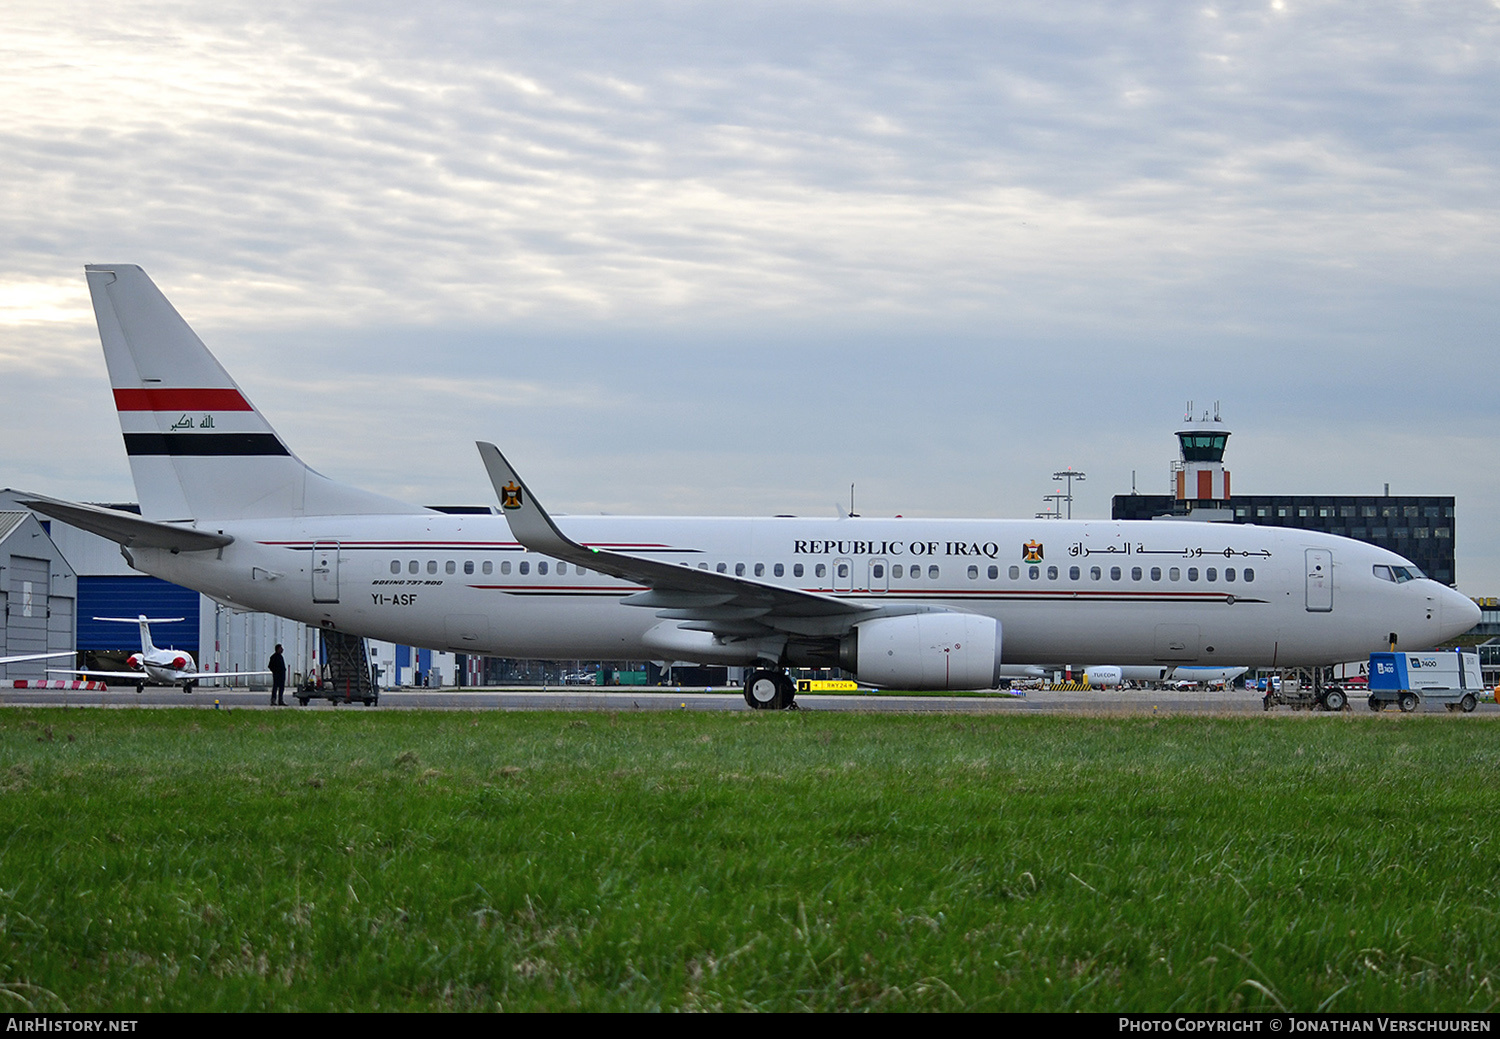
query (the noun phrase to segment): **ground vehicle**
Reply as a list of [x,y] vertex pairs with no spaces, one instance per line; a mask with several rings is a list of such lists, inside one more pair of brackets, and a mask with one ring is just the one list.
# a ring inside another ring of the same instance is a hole
[[1477,653],[1456,650],[1425,653],[1405,653],[1385,652],[1371,654],[1369,673],[1369,707],[1376,712],[1391,702],[1397,704],[1403,712],[1413,712],[1424,702],[1442,703],[1450,710],[1473,711],[1484,688]]

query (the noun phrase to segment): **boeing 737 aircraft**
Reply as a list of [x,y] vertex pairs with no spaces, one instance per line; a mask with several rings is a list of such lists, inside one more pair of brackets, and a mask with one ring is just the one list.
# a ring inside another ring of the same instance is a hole
[[130,655],[126,661],[131,671],[107,671],[83,669],[49,669],[49,672],[77,674],[92,678],[123,678],[135,682],[138,692],[143,691],[148,679],[163,685],[178,685],[189,692],[201,682],[213,682],[236,677],[269,675],[269,671],[212,672],[200,673],[193,655],[183,650],[155,647],[148,624],[180,622],[183,618],[151,618],[139,614],[136,618],[97,617],[93,620],[139,624],[142,651]]
[[336,483],[301,463],[140,267],[110,264],[85,268],[142,515],[32,496],[35,510],[115,540],[132,567],[234,604],[337,630],[412,645],[505,657],[678,661],[749,666],[744,697],[753,708],[791,707],[795,691],[787,667],[837,665],[868,685],[923,690],[994,688],[1004,661],[1107,660],[1119,665],[1314,665],[1359,658],[1398,639],[1402,647],[1428,647],[1473,627],[1479,608],[1386,550],[1329,535],[1292,529],[1183,523],[979,519],[551,517],[499,449],[478,445],[500,503],[502,515],[446,515]]

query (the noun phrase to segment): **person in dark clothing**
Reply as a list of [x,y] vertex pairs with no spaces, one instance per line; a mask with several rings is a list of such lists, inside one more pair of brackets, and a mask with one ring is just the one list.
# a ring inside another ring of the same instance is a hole
[[284,694],[286,674],[286,666],[283,655],[283,648],[281,644],[276,644],[275,649],[268,663],[268,669],[272,675],[273,685],[271,696],[271,705],[285,705]]

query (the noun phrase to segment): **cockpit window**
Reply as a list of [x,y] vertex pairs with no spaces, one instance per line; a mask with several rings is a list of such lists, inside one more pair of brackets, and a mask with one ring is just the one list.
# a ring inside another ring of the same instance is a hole
[[1389,566],[1377,564],[1373,566],[1373,575],[1379,579],[1395,582],[1395,578]]
[[1402,583],[1425,578],[1425,574],[1418,568],[1414,566],[1390,566],[1377,564],[1372,567],[1374,576],[1380,579],[1397,583]]

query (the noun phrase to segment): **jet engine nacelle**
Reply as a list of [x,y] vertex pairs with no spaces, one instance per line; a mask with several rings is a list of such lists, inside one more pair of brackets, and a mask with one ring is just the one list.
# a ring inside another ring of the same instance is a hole
[[878,618],[858,624],[841,646],[841,664],[862,682],[883,687],[922,690],[990,689],[998,686],[1002,644],[1000,623],[995,619],[970,614],[937,612]]
[[171,666],[177,670],[182,670],[186,668],[188,664],[188,661],[186,657],[182,655],[174,656]]
[[1118,666],[1106,666],[1102,665],[1088,667],[1085,673],[1088,686],[1093,689],[1116,688],[1122,684],[1123,678],[1123,669]]
[[131,654],[127,659],[127,664],[131,669],[139,671],[143,669],[144,660],[141,654]]

